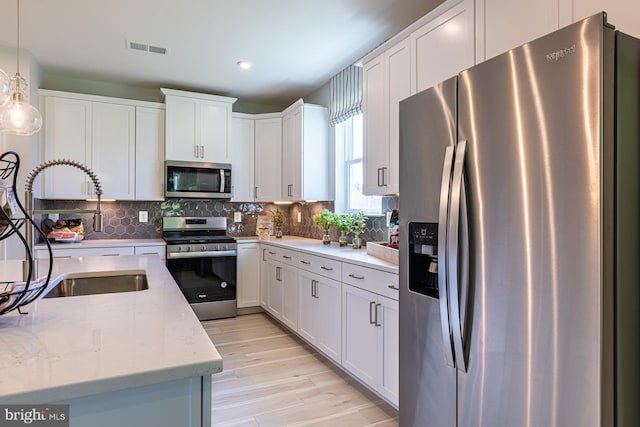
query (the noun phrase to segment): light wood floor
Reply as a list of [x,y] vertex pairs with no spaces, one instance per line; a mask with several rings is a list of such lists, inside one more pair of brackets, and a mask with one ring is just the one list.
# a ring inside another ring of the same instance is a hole
[[264,314],[259,313],[228,319],[205,321],[203,325],[223,358],[223,373],[213,375],[212,394],[212,423],[213,427],[234,426],[259,426],[263,427],[304,426],[356,427],[363,426],[389,427],[397,425],[398,412],[331,363],[304,342]]

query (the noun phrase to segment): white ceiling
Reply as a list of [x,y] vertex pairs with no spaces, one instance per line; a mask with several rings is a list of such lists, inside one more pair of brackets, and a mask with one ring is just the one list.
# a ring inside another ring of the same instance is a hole
[[[129,0],[20,0],[21,46],[30,51],[45,74],[113,82],[140,87],[169,87],[213,93],[238,97],[241,101],[284,106],[322,86],[335,74],[433,9],[441,0]],[[16,0],[0,0],[0,46],[16,46]],[[126,40],[166,47],[169,53],[165,56],[125,49]],[[249,70],[241,70],[236,64],[240,59],[250,61],[254,66]]]

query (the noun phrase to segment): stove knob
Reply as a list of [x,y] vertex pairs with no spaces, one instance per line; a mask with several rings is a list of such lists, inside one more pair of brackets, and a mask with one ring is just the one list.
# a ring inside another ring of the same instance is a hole
[[202,245],[201,247],[201,251],[206,251],[207,249],[206,250],[206,245]]
[[190,252],[191,251],[191,247],[189,246],[185,246],[185,250],[186,252]]
[[181,252],[182,251],[182,247],[181,246],[177,246],[177,252]]

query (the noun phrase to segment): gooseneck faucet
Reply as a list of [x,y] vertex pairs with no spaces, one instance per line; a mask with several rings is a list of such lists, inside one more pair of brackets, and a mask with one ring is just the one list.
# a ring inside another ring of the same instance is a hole
[[[34,168],[28,175],[25,186],[25,209],[28,215],[39,214],[57,213],[68,214],[93,213],[94,222],[93,227],[94,231],[98,232],[102,231],[103,223],[103,217],[101,211],[101,200],[102,190],[100,182],[94,171],[83,164],[74,160],[62,159],[57,159],[44,162]],[[62,210],[58,209],[44,210],[33,210],[33,192],[32,194],[33,183],[38,174],[47,168],[53,166],[71,166],[82,170],[89,176],[94,186],[97,199],[97,205],[95,210],[84,210],[76,209]],[[27,250],[33,255],[35,246],[33,228],[29,225],[25,230],[27,245]],[[28,261],[23,262],[23,276],[26,281],[28,274]],[[35,255],[32,259],[36,262]],[[37,266],[33,271],[37,271]]]

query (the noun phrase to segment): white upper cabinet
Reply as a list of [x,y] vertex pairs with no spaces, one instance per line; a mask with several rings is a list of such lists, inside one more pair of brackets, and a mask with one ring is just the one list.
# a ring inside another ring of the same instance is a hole
[[254,201],[273,201],[282,199],[281,189],[282,163],[282,120],[279,114],[266,114],[264,115],[257,115],[254,122],[255,152],[254,156],[255,162],[255,174],[254,197]]
[[230,148],[232,105],[236,98],[202,94],[162,88],[161,92],[165,95],[166,113],[166,160],[195,161],[217,163],[228,163],[230,159]]
[[103,197],[111,199],[126,200],[135,200],[135,107],[130,105],[124,105],[98,102],[94,102],[92,106],[92,146],[91,167],[100,179],[103,190]]
[[164,108],[138,107],[136,109],[136,143],[135,192],[137,200],[164,200],[164,154],[165,140],[164,136],[165,128],[165,113]]
[[255,127],[253,118],[247,118],[242,114],[234,114],[232,121],[231,144],[230,143],[232,171],[232,201],[253,201],[254,191],[254,152],[255,144],[254,129]]
[[483,0],[478,2],[479,9],[478,20],[484,19],[484,41],[484,56],[480,46],[479,60],[489,59],[558,29],[559,25],[559,0],[530,0],[517,2],[506,0]]
[[607,11],[607,21],[615,26],[617,31],[618,30],[640,39],[640,3],[636,0],[560,0],[560,25],[564,26],[603,11]]
[[[40,104],[45,106],[43,110],[44,126],[42,134],[44,139],[42,161],[61,159],[67,159],[77,161],[90,168],[92,137],[91,125],[92,105],[90,101],[60,97],[46,96]],[[82,171],[74,167],[62,166],[53,166],[44,170],[41,177],[42,198],[57,199],[86,199],[91,195],[90,181],[88,176]]]
[[329,157],[328,134],[329,128],[327,108],[320,105],[306,104],[300,99],[283,112],[282,151],[282,200],[329,200]]
[[415,94],[451,77],[475,64],[474,1],[470,0],[465,0],[441,13],[418,29],[412,32],[410,37],[411,49],[411,93]]
[[[42,161],[65,159],[74,160],[93,170],[101,183],[103,198],[122,200],[163,200],[162,192],[164,132],[162,104],[46,90],[40,90],[44,118],[43,145]],[[95,197],[95,188],[87,174],[77,168],[68,166],[52,166],[44,170],[41,198],[50,199],[85,199]]]
[[405,39],[378,56],[364,64],[363,71],[364,147],[364,194],[371,195],[381,195],[399,192],[399,102],[411,94],[410,86],[411,70],[410,49],[409,40]]

